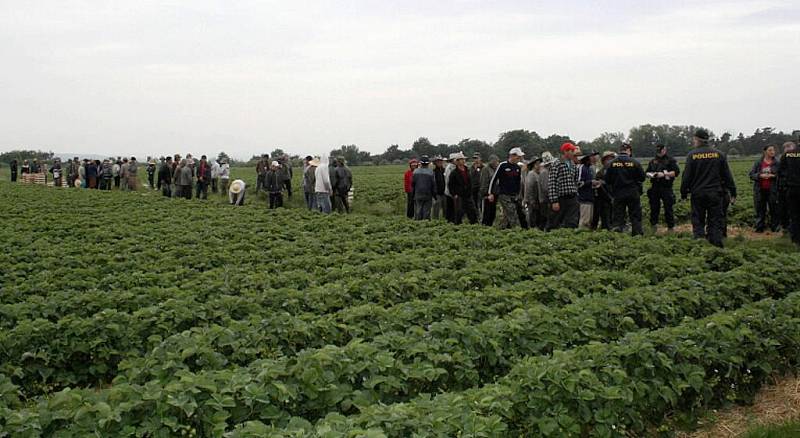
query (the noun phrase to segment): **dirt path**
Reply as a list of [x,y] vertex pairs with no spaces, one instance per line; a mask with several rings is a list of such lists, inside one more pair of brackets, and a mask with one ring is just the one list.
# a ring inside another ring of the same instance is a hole
[[[749,240],[767,240],[779,238],[783,236],[783,232],[776,232],[766,231],[763,233],[756,233],[750,228],[728,227],[728,237],[733,238],[741,236]],[[680,224],[675,227],[675,232],[680,233],[692,233],[692,228],[691,224]],[[663,228],[659,228],[657,234],[666,234],[667,230]]]
[[752,406],[735,406],[715,412],[711,419],[701,421],[700,430],[690,433],[678,433],[677,438],[730,438],[741,437],[751,428],[757,425],[779,424],[785,421],[800,418],[800,378],[794,377],[782,377],[766,386],[758,393]]

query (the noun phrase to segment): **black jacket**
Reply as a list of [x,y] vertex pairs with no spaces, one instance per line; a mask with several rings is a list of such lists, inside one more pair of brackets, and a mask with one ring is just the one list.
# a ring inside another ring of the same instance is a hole
[[456,168],[450,173],[449,177],[448,186],[451,196],[471,197],[472,187],[469,169],[466,169],[467,180],[465,182],[461,172]]
[[638,161],[625,154],[621,154],[611,162],[605,173],[604,178],[611,196],[616,199],[641,195],[642,185],[646,177],[641,165]]
[[670,172],[675,172],[675,177],[670,179],[662,178],[651,178],[652,187],[658,189],[665,189],[672,190],[674,180],[680,175],[680,169],[675,159],[666,155],[665,156],[653,158],[649,163],[646,171],[647,173]]
[[434,174],[435,184],[435,192],[437,196],[445,196],[445,183],[444,168],[435,167],[433,170]]
[[703,146],[688,152],[680,190],[681,196],[685,198],[690,193],[694,194],[701,193],[715,193],[722,194],[727,190],[731,197],[736,197],[736,187],[725,155],[720,151],[707,146]]
[[782,188],[800,188],[800,151],[786,152],[782,155],[778,168],[778,174],[779,186]]
[[167,185],[171,184],[172,176],[172,170],[171,166],[167,164],[164,164],[160,166],[158,173],[158,177],[157,186],[160,187],[163,185]]

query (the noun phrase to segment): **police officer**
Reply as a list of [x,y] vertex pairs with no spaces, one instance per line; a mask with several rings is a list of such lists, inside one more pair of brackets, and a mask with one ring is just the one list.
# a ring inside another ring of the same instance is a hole
[[686,199],[690,193],[691,197],[693,235],[696,239],[705,237],[712,245],[723,247],[723,197],[726,190],[730,192],[730,202],[735,204],[736,192],[736,187],[725,155],[709,145],[709,133],[703,129],[698,129],[693,138],[693,145],[694,149],[690,151],[687,157],[680,190],[682,199]]
[[796,244],[800,245],[800,150],[792,149],[785,152],[781,158],[778,169],[778,183],[781,188],[785,190],[786,196],[786,208],[788,209],[789,221],[789,230],[792,241]]
[[651,179],[651,187],[647,192],[649,200],[650,210],[650,223],[655,228],[658,222],[661,205],[663,202],[665,221],[670,232],[675,228],[674,210],[675,198],[673,190],[673,182],[680,172],[678,165],[675,159],[669,156],[668,157],[666,145],[660,144],[656,146],[656,156],[648,164],[646,172],[647,177]]
[[618,232],[622,232],[625,226],[626,212],[631,222],[633,236],[643,234],[642,222],[641,199],[642,184],[645,179],[645,173],[640,163],[631,157],[632,149],[630,144],[624,143],[620,148],[618,156],[611,162],[604,176],[605,183],[613,199],[613,229]]

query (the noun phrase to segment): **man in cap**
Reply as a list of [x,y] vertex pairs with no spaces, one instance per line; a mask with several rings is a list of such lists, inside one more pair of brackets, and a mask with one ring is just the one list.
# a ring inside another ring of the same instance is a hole
[[218,190],[220,175],[221,167],[218,159],[212,159],[211,164],[211,189],[212,193],[217,194]]
[[594,197],[594,191],[597,185],[595,177],[595,166],[599,153],[593,150],[578,157],[578,188],[577,197],[579,205],[579,228],[590,230],[594,213],[595,200]]
[[230,166],[227,158],[221,160],[220,167],[219,175],[220,183],[220,192],[223,194],[228,191],[229,184],[230,180]]
[[456,167],[455,161],[456,161],[455,157],[461,153],[450,153],[445,167],[444,173],[445,179],[445,217],[447,221],[453,223],[454,221],[454,212],[455,212],[453,199],[451,195],[449,187],[450,175]]
[[432,200],[436,198],[436,185],[434,173],[429,167],[430,161],[428,155],[422,155],[420,159],[420,167],[414,170],[412,177],[412,190],[414,194],[415,210],[414,220],[429,220],[431,217]]
[[126,170],[127,180],[127,184],[128,190],[134,191],[138,189],[139,182],[138,179],[138,166],[137,161],[135,157],[131,157],[128,163]]
[[172,167],[172,156],[167,156],[161,164],[158,170],[157,181],[157,185],[161,190],[163,196],[168,197],[172,197],[172,178],[173,174]]
[[692,218],[693,234],[695,238],[706,238],[711,244],[719,247],[723,247],[723,229],[724,225],[723,210],[723,197],[726,190],[731,192],[731,203],[735,203],[736,187],[725,155],[709,145],[709,133],[703,129],[698,129],[693,138],[693,148],[687,156],[680,190],[682,199],[686,199],[691,193]]
[[281,164],[277,161],[272,161],[270,168],[265,175],[264,180],[264,190],[268,193],[269,203],[269,209],[276,209],[283,206],[282,190],[284,186],[283,181],[283,176],[281,170]]
[[[246,186],[245,182],[241,179],[237,179],[232,182],[228,190],[229,197],[229,201],[231,205],[242,205],[244,204],[246,189],[245,191]],[[189,192],[191,193],[191,189]]]
[[503,218],[500,224],[501,229],[512,228],[520,225],[519,219],[521,210],[520,197],[522,190],[522,182],[521,171],[519,163],[524,157],[524,152],[518,147],[514,147],[509,151],[507,160],[499,164],[489,184],[489,190],[488,201],[493,202],[498,201],[502,207],[503,211]]
[[56,158],[53,164],[49,170],[53,177],[54,187],[62,187],[62,177],[63,171],[60,159]]
[[484,166],[480,154],[476,152],[472,157],[472,162],[470,168],[470,177],[472,185],[472,191],[473,203],[478,211],[481,206],[480,189],[481,176],[483,172]]
[[472,201],[472,185],[469,171],[466,166],[466,157],[460,152],[454,155],[455,163],[455,168],[450,174],[448,182],[448,186],[453,202],[453,224],[461,224],[465,213],[471,225],[477,223],[477,212]]
[[315,174],[316,168],[319,164],[319,161],[314,159],[311,155],[310,156],[305,157],[305,166],[303,172],[303,178],[302,183],[306,205],[309,210],[316,210],[315,182]]
[[211,177],[211,170],[206,155],[202,155],[196,173],[196,191],[195,195],[197,199],[207,199],[209,182]]
[[291,201],[292,193],[292,185],[293,171],[289,157],[289,156],[284,154],[278,161],[280,163],[280,167],[279,172],[282,176],[283,184],[287,192],[287,196]]
[[113,181],[113,164],[111,159],[105,159],[102,163],[100,173],[100,189],[103,190],[109,191],[112,189]]
[[541,192],[540,187],[540,176],[542,168],[542,159],[539,157],[528,163],[527,175],[525,175],[524,194],[524,205],[527,211],[527,222],[530,228],[543,228],[543,221],[540,198]]
[[155,182],[156,165],[156,161],[150,157],[148,157],[146,171],[148,177],[148,181],[150,189],[152,190],[156,189]]
[[15,159],[13,159],[10,164],[11,180],[11,182],[16,182],[17,180],[18,166],[18,161]]
[[414,200],[412,184],[412,179],[414,170],[418,167],[418,161],[415,157],[408,161],[409,168],[404,174],[404,190],[406,194],[407,199],[406,206],[406,214],[407,218],[412,219],[414,218]]
[[595,176],[595,191],[594,195],[595,205],[591,229],[602,229],[610,231],[612,227],[613,207],[613,198],[610,194],[604,179],[607,171],[611,163],[617,156],[616,152],[610,151],[606,151],[602,153],[601,162],[601,166]]
[[266,173],[269,167],[268,159],[269,159],[268,154],[263,154],[261,158],[257,161],[256,166],[257,179],[256,186],[256,192],[257,194],[263,185],[263,180]]
[[632,148],[630,144],[624,143],[619,150],[619,154],[611,163],[604,176],[607,187],[613,198],[613,227],[615,231],[620,232],[624,230],[626,222],[626,213],[631,223],[632,232],[634,236],[643,234],[641,201],[642,183],[647,179],[640,163],[632,157]]
[[778,185],[785,191],[786,199],[786,203],[784,207],[788,213],[789,233],[793,242],[800,246],[800,153],[793,145],[789,149],[784,145],[784,152],[779,163],[778,172]]
[[650,222],[654,229],[657,225],[661,206],[663,203],[665,221],[670,232],[675,228],[674,210],[675,198],[673,190],[673,182],[680,172],[678,165],[675,159],[669,156],[665,145],[661,144],[656,146],[656,155],[648,164],[646,175],[651,180],[651,187],[647,192],[650,209]]
[[69,187],[75,187],[75,182],[79,177],[80,161],[78,157],[74,157],[73,159],[68,162],[67,171],[67,179]]
[[535,225],[542,231],[548,230],[549,224],[554,213],[551,208],[551,203],[549,200],[549,174],[552,169],[552,166],[559,161],[548,151],[544,151],[541,155],[541,166],[538,177],[539,181],[538,187],[539,191],[539,223]]
[[577,228],[580,216],[580,211],[577,199],[577,167],[575,163],[577,148],[572,142],[566,142],[559,148],[563,158],[553,165],[548,177],[548,196],[553,213],[548,224],[548,229],[569,228]]
[[495,174],[500,163],[499,158],[495,155],[490,155],[487,166],[480,172],[480,191],[479,195],[481,223],[486,226],[493,226],[496,216],[496,210],[497,200],[489,201],[490,189],[490,184]]
[[345,158],[340,156],[336,158],[337,166],[335,169],[335,178],[332,182],[334,193],[334,203],[336,212],[350,214],[349,193],[353,183],[352,171],[346,166]]
[[444,159],[440,156],[436,156],[433,161],[434,163],[434,167],[433,171],[435,183],[435,196],[432,203],[432,215],[433,219],[438,219],[444,215],[445,201],[446,196],[445,193],[446,182],[444,174]]

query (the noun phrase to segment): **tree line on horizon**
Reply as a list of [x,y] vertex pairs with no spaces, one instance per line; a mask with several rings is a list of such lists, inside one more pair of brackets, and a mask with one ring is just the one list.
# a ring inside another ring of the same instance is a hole
[[[498,140],[492,143],[483,140],[466,138],[455,144],[434,144],[426,137],[420,137],[405,150],[395,143],[380,154],[373,154],[359,149],[357,145],[343,145],[330,151],[330,157],[343,157],[351,165],[381,165],[401,163],[423,155],[447,157],[450,153],[462,152],[468,156],[478,153],[484,158],[495,155],[503,159],[511,148],[520,147],[529,156],[539,156],[545,150],[555,154],[564,142],[571,141],[585,150],[617,150],[624,141],[633,144],[634,156],[645,157],[653,156],[656,144],[666,144],[671,156],[685,156],[691,148],[691,139],[695,131],[702,127],[691,125],[657,125],[645,124],[630,129],[628,136],[621,132],[606,132],[591,141],[575,141],[566,135],[554,134],[544,138],[535,131],[523,129],[510,130],[499,135]],[[747,136],[740,132],[735,138],[729,131],[718,137],[711,132],[712,142],[720,150],[731,156],[748,156],[760,154],[764,147],[770,145],[780,145],[787,141],[797,141],[800,136],[800,130],[794,130],[789,134],[770,127],[764,127]],[[37,159],[48,162],[54,158],[54,152],[20,148],[0,154],[0,163],[9,163],[15,159],[19,161]],[[224,152],[219,152],[217,159],[227,159],[232,166],[243,165],[254,165],[260,158],[262,154],[254,155],[247,161],[236,160]],[[305,154],[287,154],[281,147],[268,152],[270,157],[288,155],[296,166]]]

